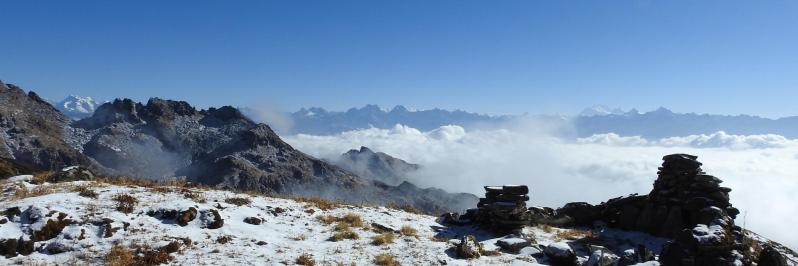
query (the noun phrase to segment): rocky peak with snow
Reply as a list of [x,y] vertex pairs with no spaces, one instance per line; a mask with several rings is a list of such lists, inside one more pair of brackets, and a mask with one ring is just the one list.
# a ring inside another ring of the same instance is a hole
[[380,181],[392,185],[397,185],[406,180],[406,176],[411,173],[418,170],[420,166],[416,164],[412,164],[384,153],[380,152],[375,152],[364,146],[359,149],[353,149],[343,154],[336,160],[333,163],[362,177]]
[[55,107],[64,114],[74,119],[80,119],[91,116],[99,104],[91,97],[86,97],[71,95],[60,101],[54,103]]

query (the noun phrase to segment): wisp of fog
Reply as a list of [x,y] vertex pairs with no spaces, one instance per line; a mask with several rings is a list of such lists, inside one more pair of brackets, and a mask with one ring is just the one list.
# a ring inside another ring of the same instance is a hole
[[687,153],[699,156],[705,171],[724,180],[723,186],[732,187],[731,202],[743,212],[737,218],[738,224],[794,248],[798,246],[798,231],[791,230],[792,225],[798,223],[795,204],[798,200],[798,152],[798,141],[774,135],[737,136],[719,132],[707,135],[698,135],[652,140],[631,136],[621,136],[611,133],[576,139],[567,138],[538,129],[547,127],[543,125],[538,127],[527,125],[503,129],[483,129],[466,131],[463,127],[453,125],[445,126],[426,132],[400,125],[387,129],[373,128],[351,131],[329,136],[320,136],[299,134],[285,137],[286,142],[317,157],[334,160],[347,150],[364,146],[422,166],[421,170],[411,175],[408,180],[422,187],[438,187],[453,192],[468,192],[481,196],[483,185],[524,184],[531,187],[531,205],[558,207],[568,202],[583,201],[595,204],[611,198],[635,193],[647,194],[652,188],[662,156],[674,153]]

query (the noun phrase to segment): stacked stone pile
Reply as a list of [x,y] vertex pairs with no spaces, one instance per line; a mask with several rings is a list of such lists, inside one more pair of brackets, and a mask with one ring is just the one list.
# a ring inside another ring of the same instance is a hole
[[529,191],[528,187],[524,185],[506,185],[504,186],[485,186],[486,193],[484,198],[480,198],[476,211],[470,211],[467,214],[473,215],[475,221],[496,231],[513,231],[521,228],[530,223],[530,213],[525,203],[530,199],[528,195]]

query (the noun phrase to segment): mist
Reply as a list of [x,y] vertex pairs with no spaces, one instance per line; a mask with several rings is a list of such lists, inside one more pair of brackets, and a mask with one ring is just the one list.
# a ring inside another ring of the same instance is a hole
[[459,126],[451,125],[424,132],[407,126],[397,125],[390,129],[373,128],[351,131],[329,136],[318,136],[301,134],[283,137],[287,142],[296,148],[317,157],[334,160],[347,150],[364,146],[422,166],[421,170],[407,177],[412,182],[423,187],[438,187],[453,192],[466,192],[482,195],[484,185],[521,184],[531,186],[531,205],[558,207],[568,202],[583,201],[595,204],[614,197],[635,193],[647,194],[652,188],[662,156],[674,153],[687,153],[699,156],[705,172],[724,180],[723,186],[732,187],[731,202],[742,211],[736,223],[793,248],[798,247],[798,233],[790,227],[798,221],[794,204],[798,199],[794,191],[798,190],[798,142],[776,135],[755,135],[749,136],[731,135],[721,132],[705,135],[698,135],[651,140],[638,137],[626,137],[615,134],[603,134],[581,139],[566,138],[542,129],[551,127],[527,124],[509,129],[485,129],[468,131]]

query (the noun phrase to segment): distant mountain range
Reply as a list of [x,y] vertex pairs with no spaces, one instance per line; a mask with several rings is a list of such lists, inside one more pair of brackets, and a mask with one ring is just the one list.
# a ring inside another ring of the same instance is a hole
[[[323,108],[303,108],[298,111],[281,115],[272,115],[271,118],[279,117],[282,121],[257,121],[272,124],[290,124],[290,126],[280,127],[277,133],[286,134],[297,134],[328,135],[354,130],[369,128],[391,128],[398,123],[424,131],[432,130],[445,125],[460,125],[467,129],[486,128],[504,128],[510,126],[515,122],[526,120],[554,125],[567,125],[567,132],[563,132],[566,136],[585,137],[596,134],[615,133],[624,136],[639,136],[651,139],[703,134],[710,134],[720,131],[736,135],[776,134],[793,139],[798,137],[798,116],[773,119],[749,115],[721,115],[686,113],[675,113],[664,107],[648,112],[641,112],[635,109],[627,111],[600,105],[584,109],[580,114],[573,116],[535,115],[491,115],[475,113],[459,110],[450,111],[436,108],[428,110],[413,110],[400,105],[390,109],[384,109],[376,105],[367,105],[360,108],[352,108],[346,111],[329,111]],[[91,97],[71,96],[54,104],[61,112],[74,119],[89,117],[98,105]],[[254,114],[251,108],[241,108],[244,114],[256,120],[262,117]]]
[[564,124],[571,125],[568,134],[579,137],[587,137],[595,134],[614,133],[624,136],[640,136],[652,139],[689,135],[708,134],[723,131],[729,134],[741,135],[776,134],[791,138],[798,138],[798,116],[773,119],[747,115],[738,115],[734,116],[687,113],[675,113],[663,107],[649,112],[640,112],[634,109],[627,111],[599,106],[586,109],[576,116],[532,115],[511,115],[495,116],[459,111],[451,111],[436,109],[421,111],[411,111],[401,105],[386,111],[375,105],[368,105],[362,108],[353,108],[343,112],[334,112],[319,108],[305,108],[290,114],[294,124],[293,133],[299,133],[323,135],[340,133],[346,131],[373,127],[380,128],[389,128],[396,124],[402,124],[425,131],[448,125],[460,125],[466,128],[501,128],[517,121],[527,120],[555,125]]

